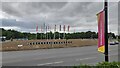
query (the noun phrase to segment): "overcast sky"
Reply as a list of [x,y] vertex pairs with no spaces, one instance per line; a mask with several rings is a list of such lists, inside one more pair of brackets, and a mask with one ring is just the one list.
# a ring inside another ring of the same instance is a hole
[[[74,32],[74,29],[76,32],[89,31],[98,31],[97,26],[98,25],[97,18],[96,14],[99,12],[103,10],[103,3],[101,2],[2,2],[2,7],[0,9],[0,22],[2,22],[2,25],[0,25],[0,28],[11,29],[18,30],[16,31],[29,32],[35,32],[36,30],[36,25],[38,25],[39,29],[39,33],[40,31],[40,27],[43,26],[44,21],[47,25],[51,26],[51,28],[53,31],[55,23],[57,25],[57,29],[59,29],[59,25],[70,25],[70,32]],[[109,27],[109,32],[115,32],[113,33],[118,34],[118,3],[116,2],[109,2]]]

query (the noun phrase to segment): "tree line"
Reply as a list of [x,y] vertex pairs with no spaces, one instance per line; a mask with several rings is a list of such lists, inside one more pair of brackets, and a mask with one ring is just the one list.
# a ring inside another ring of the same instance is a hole
[[[2,32],[0,34],[3,34],[0,36],[6,36],[7,41],[8,40],[12,38],[13,39],[26,38],[30,40],[33,39],[55,39],[53,38],[58,39],[60,39],[58,38],[63,39],[64,35],[64,33],[54,32],[56,33],[48,32],[46,34],[44,33],[36,33],[38,34],[32,33],[21,32],[17,31],[8,29],[10,30],[6,30],[2,28],[0,28],[0,32]],[[98,33],[90,31],[85,31],[87,32],[81,32],[69,33],[65,33],[65,39],[97,39],[98,37]],[[108,32],[108,38],[110,38],[110,37],[115,39],[116,38],[115,34],[110,32],[109,34]],[[55,34],[55,38],[54,36]],[[120,36],[119,37],[120,39]]]

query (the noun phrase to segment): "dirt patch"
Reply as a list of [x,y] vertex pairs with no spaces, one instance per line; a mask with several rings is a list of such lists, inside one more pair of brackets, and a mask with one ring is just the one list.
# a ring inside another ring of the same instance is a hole
[[[17,41],[6,42],[2,43],[2,46],[0,51],[15,51],[26,50],[30,50],[43,49],[47,49],[58,48],[73,47],[79,47],[88,46],[97,45],[97,39],[71,39],[67,40],[63,39],[61,40],[57,39],[55,40],[29,40],[23,41],[22,40],[20,41],[21,40]],[[41,42],[46,43],[44,44],[40,44]],[[23,45],[19,47],[18,45]]]

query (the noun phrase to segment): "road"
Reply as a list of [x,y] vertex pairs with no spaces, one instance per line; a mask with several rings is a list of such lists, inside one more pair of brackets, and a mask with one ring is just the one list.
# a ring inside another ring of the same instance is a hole
[[[3,52],[2,55],[2,65],[5,66],[70,66],[84,64],[88,64],[93,65],[97,63],[97,62],[101,62],[104,61],[104,54],[98,52],[97,50],[97,46],[95,45],[93,46],[80,47],[66,48],[50,49],[43,49],[35,50],[23,51],[19,51]],[[113,46],[109,46],[109,51],[110,61],[118,61],[118,45],[111,45]]]

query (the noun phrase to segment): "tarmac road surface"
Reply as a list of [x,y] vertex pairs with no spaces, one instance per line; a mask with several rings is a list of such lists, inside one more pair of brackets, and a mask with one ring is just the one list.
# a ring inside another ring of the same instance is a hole
[[[49,49],[43,49],[35,50],[23,51],[19,51],[3,52],[2,55],[2,65],[5,66],[70,66],[84,64],[88,64],[93,65],[99,62],[105,61],[104,60],[104,54],[101,53],[97,51],[97,45],[93,45],[95,46],[78,47],[69,48],[65,48]],[[118,45],[109,45],[109,57],[110,61],[118,61]]]

